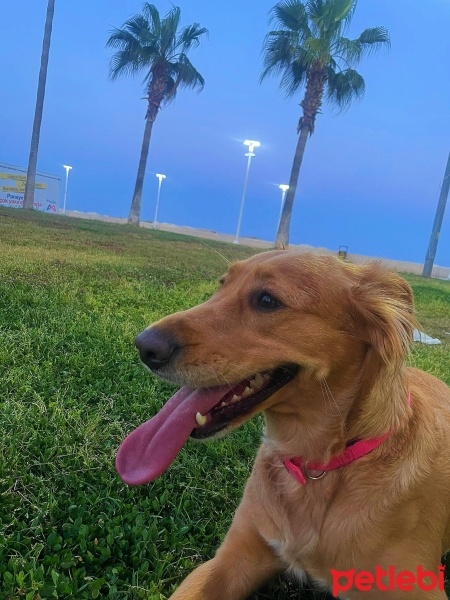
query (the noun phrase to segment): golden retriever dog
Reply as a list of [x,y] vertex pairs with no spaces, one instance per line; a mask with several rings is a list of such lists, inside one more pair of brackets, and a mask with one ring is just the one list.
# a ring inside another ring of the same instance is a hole
[[234,520],[215,557],[193,571],[172,596],[172,600],[243,600],[261,585],[284,570],[301,579],[305,573],[340,597],[354,600],[444,598],[441,556],[450,546],[450,388],[426,372],[404,366],[415,325],[411,287],[401,278],[377,263],[357,267],[332,257],[285,250],[262,253],[231,265],[217,292],[205,303],[158,321],[139,335],[136,341],[142,361],[157,375],[181,387],[156,416],[130,434],[119,449],[115,466],[125,483],[136,485],[152,481],[169,466],[189,436],[204,439],[222,436],[263,411],[265,419],[264,437]]

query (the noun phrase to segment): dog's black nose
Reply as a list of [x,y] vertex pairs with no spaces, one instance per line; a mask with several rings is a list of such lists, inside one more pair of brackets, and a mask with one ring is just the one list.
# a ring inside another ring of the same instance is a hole
[[172,357],[175,351],[179,346],[176,340],[169,334],[155,327],[147,329],[142,332],[136,337],[135,344],[139,351],[142,362],[154,371],[168,364]]

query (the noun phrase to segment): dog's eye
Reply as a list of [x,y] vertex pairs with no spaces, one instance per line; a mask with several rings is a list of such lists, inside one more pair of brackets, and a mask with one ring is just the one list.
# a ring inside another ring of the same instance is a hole
[[258,308],[269,311],[274,310],[280,307],[281,303],[274,297],[269,293],[264,291],[257,296],[256,300],[256,304]]

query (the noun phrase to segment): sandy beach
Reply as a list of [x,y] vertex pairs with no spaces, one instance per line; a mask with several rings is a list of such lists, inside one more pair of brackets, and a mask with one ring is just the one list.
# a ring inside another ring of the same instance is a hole
[[[222,233],[210,230],[194,228],[163,223],[158,223],[157,227],[159,230],[206,239],[231,243],[234,241],[234,235]],[[395,260],[382,257],[371,257],[348,252],[347,258],[350,262],[357,263],[366,263],[372,260],[382,260],[387,266],[393,270],[420,275],[422,274],[423,264],[411,262]],[[126,224],[127,219],[98,214],[94,212],[66,211],[66,216],[71,217],[102,221],[121,224]],[[257,248],[268,248],[273,247],[274,242],[262,240],[256,238],[240,237],[239,244]],[[327,248],[315,247],[307,245],[291,245],[290,247],[306,252],[316,252],[322,254],[337,254],[338,249],[333,250]],[[450,266],[440,266],[435,264],[432,273],[432,277],[444,279],[450,279]],[[153,228],[153,223],[149,222],[141,222],[141,227],[148,228]]]

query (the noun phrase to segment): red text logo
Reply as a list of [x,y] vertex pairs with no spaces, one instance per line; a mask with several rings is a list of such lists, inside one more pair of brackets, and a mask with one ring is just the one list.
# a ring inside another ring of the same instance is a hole
[[347,591],[353,588],[359,591],[371,591],[375,589],[381,591],[391,591],[395,590],[406,591],[410,591],[417,587],[423,591],[444,590],[444,576],[445,566],[439,565],[437,573],[426,570],[419,565],[415,572],[404,570],[396,572],[395,567],[391,566],[386,570],[379,566],[375,567],[375,572],[367,571],[357,571],[353,569],[345,571],[341,571],[334,569],[331,570],[332,583],[332,592],[334,597],[338,597],[341,592]]

